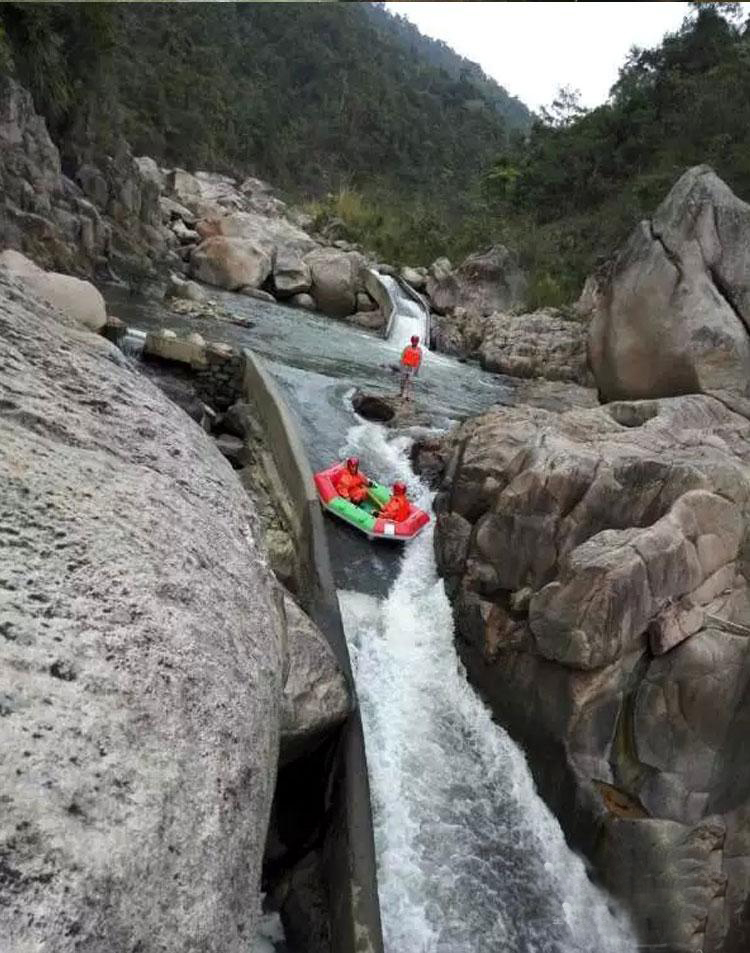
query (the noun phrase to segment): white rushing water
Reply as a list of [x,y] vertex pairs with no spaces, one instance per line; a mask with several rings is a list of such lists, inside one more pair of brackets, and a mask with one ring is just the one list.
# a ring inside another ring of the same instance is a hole
[[[387,953],[633,953],[637,947],[624,918],[613,911],[613,903],[588,880],[583,862],[568,849],[558,823],[537,794],[522,752],[492,718],[467,682],[454,648],[452,612],[435,567],[431,526],[407,548],[398,578],[385,599],[342,590],[340,598],[363,715],[373,800],[380,895]],[[429,509],[432,498],[411,471],[404,452],[409,443],[402,437],[388,442],[384,429],[367,423],[351,429],[345,450],[381,462],[379,476],[407,481],[412,499]]]
[[387,289],[395,306],[395,313],[390,332],[389,338],[399,347],[405,346],[413,335],[418,336],[423,344],[427,345],[428,317],[423,307],[403,291],[395,279],[387,275],[379,275],[380,281]]

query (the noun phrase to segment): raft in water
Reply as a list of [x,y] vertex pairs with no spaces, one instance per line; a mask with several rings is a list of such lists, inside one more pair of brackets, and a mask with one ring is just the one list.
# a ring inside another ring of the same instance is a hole
[[387,539],[404,542],[417,536],[430,519],[428,514],[410,502],[409,507],[409,514],[406,520],[398,522],[381,518],[377,514],[380,508],[391,499],[391,492],[388,487],[375,483],[368,489],[368,499],[361,504],[355,504],[339,495],[335,486],[336,477],[345,469],[345,464],[339,462],[315,474],[315,483],[323,508],[362,532],[370,539]]

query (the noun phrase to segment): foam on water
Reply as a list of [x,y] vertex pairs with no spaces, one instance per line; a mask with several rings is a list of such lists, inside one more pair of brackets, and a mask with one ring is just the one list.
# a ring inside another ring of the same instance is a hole
[[[451,609],[435,568],[431,527],[407,548],[398,578],[385,600],[345,590],[339,594],[364,720],[373,799],[381,901],[387,953],[633,953],[637,947],[627,923],[604,894],[589,881],[583,862],[569,850],[557,821],[536,793],[523,753],[491,717],[466,680],[454,647]],[[429,508],[430,494],[409,469],[404,438],[389,441],[383,428],[365,423],[350,430],[346,449],[366,459],[376,457],[389,479],[407,479],[413,499]]]

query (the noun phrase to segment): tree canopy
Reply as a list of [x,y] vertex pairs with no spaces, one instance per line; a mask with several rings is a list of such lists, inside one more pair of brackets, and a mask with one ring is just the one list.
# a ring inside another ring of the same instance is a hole
[[71,139],[80,151],[94,138],[100,141],[122,132],[137,153],[151,155],[164,163],[265,176],[282,188],[319,195],[343,185],[376,187],[404,196],[417,191],[459,206],[468,184],[507,140],[507,129],[529,128],[530,112],[472,64],[377,4],[135,3],[4,4],[0,5],[0,20],[10,41],[16,67],[59,137]]
[[535,122],[528,139],[517,148],[502,150],[484,177],[486,229],[500,231],[526,246],[527,258],[545,258],[545,268],[559,286],[562,297],[573,295],[599,258],[609,256],[635,223],[653,210],[679,176],[691,165],[709,163],[739,195],[750,196],[750,29],[739,21],[739,4],[698,3],[679,30],[653,49],[632,49],[606,104],[589,111],[581,110],[570,91],[563,91],[554,105]]
[[610,256],[639,218],[649,214],[687,166],[709,162],[740,195],[750,196],[750,32],[737,3],[696,3],[681,28],[652,49],[632,49],[604,106],[583,110],[576,91],[565,88],[537,118],[473,64],[377,4],[266,3],[7,3],[0,4],[0,69],[14,70],[30,88],[69,166],[127,137],[137,154],[149,154],[165,164],[263,176],[299,200],[308,200],[319,218],[341,217],[352,236],[390,260],[424,264],[442,253],[454,257],[499,240],[518,250],[532,277],[532,304],[570,301],[600,259]]

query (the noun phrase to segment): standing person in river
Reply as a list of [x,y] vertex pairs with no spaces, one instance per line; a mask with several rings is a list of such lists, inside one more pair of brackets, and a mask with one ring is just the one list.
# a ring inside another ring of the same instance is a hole
[[411,337],[410,345],[404,348],[400,361],[401,377],[401,382],[400,397],[406,400],[410,400],[409,393],[412,379],[418,374],[421,365],[422,355],[422,351],[419,345],[419,337],[415,335]]

